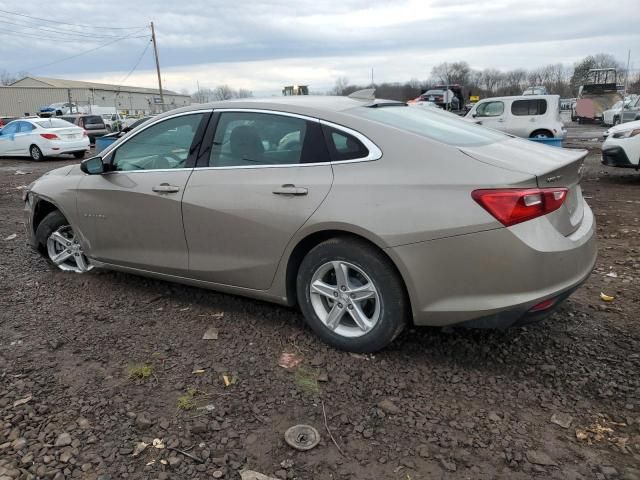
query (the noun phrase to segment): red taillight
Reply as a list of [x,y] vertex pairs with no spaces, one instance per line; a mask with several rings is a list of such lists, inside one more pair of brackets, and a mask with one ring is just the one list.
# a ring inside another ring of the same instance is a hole
[[59,138],[56,134],[48,133],[42,133],[44,134],[40,134],[40,136],[46,139],[51,140],[59,140]]
[[537,304],[528,311],[531,313],[533,313],[547,310],[555,305],[557,298],[552,298],[543,301]]
[[548,188],[540,189],[534,188],[532,189],[488,189],[476,190],[471,193],[473,199],[505,226],[510,226],[545,215],[558,209],[566,199],[568,188]]

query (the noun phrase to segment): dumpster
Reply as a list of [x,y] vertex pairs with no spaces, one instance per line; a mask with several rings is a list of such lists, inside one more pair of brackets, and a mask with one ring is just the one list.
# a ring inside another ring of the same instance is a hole
[[556,147],[562,147],[563,138],[528,138],[528,140]]
[[118,136],[112,136],[113,134],[100,137],[96,137],[95,142],[95,154],[99,154],[100,152],[104,150],[108,147],[113,143],[118,140]]

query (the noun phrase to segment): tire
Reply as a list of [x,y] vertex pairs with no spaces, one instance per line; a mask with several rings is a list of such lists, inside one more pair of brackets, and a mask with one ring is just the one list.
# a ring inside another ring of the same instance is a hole
[[[337,237],[326,241],[313,248],[304,258],[299,268],[297,278],[297,298],[306,322],[323,341],[337,349],[362,353],[371,353],[382,349],[392,342],[405,327],[409,314],[409,304],[401,277],[389,259],[367,242],[346,237]],[[346,289],[340,289],[335,267],[347,272]],[[329,326],[332,312],[338,312],[336,326],[332,330]],[[312,284],[322,286],[323,293],[311,292]],[[371,295],[371,297],[359,300],[353,300],[358,295]],[[360,320],[360,327],[354,320],[357,316]]]
[[614,117],[613,122],[613,126],[615,126],[619,124],[620,124],[620,118],[618,117]]
[[531,133],[530,138],[554,138],[554,136],[550,131],[546,130],[538,130]]
[[32,160],[38,162],[44,160],[44,157],[42,152],[40,148],[36,145],[31,145],[29,149],[30,156]]
[[83,151],[81,152],[74,152],[73,155],[76,159],[83,159],[85,156],[85,152]]
[[[37,227],[35,236],[38,249],[53,265],[64,271],[68,271],[78,273],[85,273],[93,268],[84,254],[80,245],[76,240],[72,228],[67,220],[60,211],[56,210],[51,212],[41,221]],[[64,240],[64,244],[57,240],[58,238]]]

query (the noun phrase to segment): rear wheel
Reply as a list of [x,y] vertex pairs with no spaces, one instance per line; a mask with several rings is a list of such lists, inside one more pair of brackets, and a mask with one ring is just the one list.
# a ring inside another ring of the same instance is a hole
[[401,278],[388,258],[364,241],[347,238],[335,238],[326,241],[313,248],[302,261],[298,273],[297,293],[300,306],[307,323],[325,342],[339,349],[356,352],[375,352],[387,346],[401,332],[407,321],[408,303]]
[[86,256],[84,255],[83,250],[71,226],[61,212],[56,210],[50,213],[41,221],[36,230],[36,240],[41,250],[50,261],[60,269],[64,271],[69,271],[77,273],[85,273],[93,268]]
[[551,131],[545,130],[538,130],[533,132],[530,136],[530,138],[554,138],[554,136]]
[[81,159],[85,157],[85,152],[83,151],[81,152],[74,152],[73,155],[76,159]]
[[36,145],[31,145],[31,146],[29,150],[30,156],[32,160],[38,162],[38,161],[42,161],[44,158],[43,154],[40,148]]

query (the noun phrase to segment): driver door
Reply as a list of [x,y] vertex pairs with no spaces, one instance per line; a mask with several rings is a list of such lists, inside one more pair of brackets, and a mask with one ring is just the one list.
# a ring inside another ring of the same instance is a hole
[[508,127],[505,121],[505,106],[503,101],[488,101],[479,104],[476,109],[475,123],[494,129],[509,132]]
[[87,175],[79,182],[77,200],[80,228],[84,237],[86,252],[89,257],[105,263],[176,275],[184,275],[188,269],[188,253],[183,227],[181,205],[184,188],[192,172],[199,141],[210,114],[199,112],[174,116],[155,123],[123,141],[107,154],[103,161],[109,164],[108,172],[98,175]]

